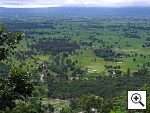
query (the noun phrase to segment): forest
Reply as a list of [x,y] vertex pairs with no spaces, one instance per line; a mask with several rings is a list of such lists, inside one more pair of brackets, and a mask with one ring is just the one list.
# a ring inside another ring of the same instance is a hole
[[[4,15],[0,17],[0,113],[150,113],[150,36],[150,17],[146,16],[141,17],[137,16],[101,16],[97,17],[91,16],[47,16],[43,15],[39,16],[34,15],[26,16],[28,15],[20,16],[15,15],[13,16]],[[127,90],[147,90],[147,110],[127,110]]]

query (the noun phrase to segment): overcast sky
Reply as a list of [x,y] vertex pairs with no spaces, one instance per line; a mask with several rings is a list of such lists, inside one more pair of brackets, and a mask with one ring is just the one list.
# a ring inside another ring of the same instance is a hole
[[65,6],[93,6],[110,7],[115,7],[132,6],[150,6],[150,0],[0,0],[0,7],[16,7],[20,8],[37,7],[48,7]]

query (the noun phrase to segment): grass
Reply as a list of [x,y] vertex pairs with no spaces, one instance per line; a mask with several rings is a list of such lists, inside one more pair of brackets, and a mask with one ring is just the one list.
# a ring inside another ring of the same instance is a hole
[[[106,72],[105,65],[111,65],[116,66],[120,65],[122,72],[126,72],[129,67],[132,71],[136,71],[139,68],[138,65],[141,66],[145,63],[149,61],[150,61],[150,56],[149,58],[150,53],[150,49],[148,48],[143,48],[142,45],[144,44],[146,37],[149,37],[149,33],[148,33],[141,29],[135,29],[138,33],[141,38],[129,38],[125,37],[124,32],[126,31],[121,30],[122,28],[121,26],[120,31],[115,31],[111,30],[112,28],[107,27],[110,25],[123,25],[123,29],[129,27],[128,24],[131,21],[123,20],[113,20],[113,19],[110,21],[106,20],[100,21],[98,19],[94,21],[93,20],[88,22],[88,23],[79,21],[74,23],[66,20],[62,21],[62,23],[57,25],[55,25],[56,29],[46,28],[36,28],[30,29],[31,32],[32,31],[34,31],[33,36],[36,37],[34,40],[30,38],[22,41],[18,48],[21,51],[27,51],[32,49],[27,45],[31,45],[36,43],[39,39],[48,38],[54,38],[63,37],[71,39],[73,41],[75,41],[80,44],[80,41],[87,42],[92,42],[94,46],[90,47],[87,47],[87,49],[81,49],[82,53],[82,54],[77,55],[77,54],[72,56],[73,60],[78,60],[80,66],[88,69],[89,75],[91,74],[92,75],[97,75],[92,73],[96,73],[100,74]],[[132,54],[132,52],[133,52],[147,56],[146,58],[140,57],[136,57],[136,61],[132,61],[134,57],[123,58],[120,62],[106,61],[102,58],[96,56],[93,51],[92,49],[103,47],[104,45],[106,46],[112,47],[115,51],[123,52],[128,54]],[[49,55],[39,55],[33,56],[34,59],[26,59],[27,64],[31,64],[35,62],[32,60],[37,58],[37,60],[42,62],[45,61],[49,62],[51,56]],[[90,28],[89,30],[88,26],[97,24],[97,26],[101,25],[99,26],[104,26],[104,30],[103,28],[94,28],[89,27]],[[37,18],[36,23],[38,24],[46,21],[39,18],[39,21]],[[103,46],[102,42],[95,41],[93,40],[94,38],[104,42]],[[144,24],[138,25],[137,22],[134,22],[135,25],[140,26],[145,26]],[[29,30],[27,29],[23,29],[23,31],[29,31]],[[128,31],[133,30],[129,28]],[[42,33],[41,32],[45,34],[39,34],[37,33]],[[82,26],[86,26],[88,27],[82,27]]]
[[[150,57],[146,56],[148,57],[144,58],[141,56],[134,57],[122,58],[120,62],[106,61],[102,58],[97,57],[91,49],[86,49],[88,50],[84,50],[83,49],[82,54],[77,55],[73,56],[73,59],[77,59],[79,62],[80,66],[81,66],[88,69],[88,72],[92,74],[93,73],[98,73],[100,74],[107,71],[104,66],[107,65],[118,66],[119,64],[121,68],[120,70],[124,71],[122,72],[127,72],[128,68],[132,70],[132,72],[136,71],[139,67],[137,66],[141,66],[145,63],[149,61],[150,61]],[[118,51],[123,51],[127,53],[129,53],[134,50],[134,51],[135,51],[139,54],[141,54],[145,55],[150,54],[149,50],[147,49],[139,49],[135,50],[135,49],[129,49],[127,50],[123,49],[125,50],[120,50]],[[134,58],[136,58],[136,61],[133,61]],[[145,50],[147,51],[144,51]]]
[[83,67],[88,69],[89,71],[89,73],[94,73],[92,72],[96,73],[100,73],[104,71],[105,70],[104,66],[105,62],[102,58],[97,58],[93,52],[92,50],[88,49],[89,50],[84,50],[82,54],[77,55],[73,56],[73,59],[77,59],[79,62],[80,66],[84,66]]

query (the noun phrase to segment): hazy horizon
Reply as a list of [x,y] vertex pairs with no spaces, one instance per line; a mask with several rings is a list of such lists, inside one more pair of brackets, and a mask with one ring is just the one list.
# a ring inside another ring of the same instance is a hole
[[58,1],[54,0],[49,1],[51,0],[1,0],[0,3],[0,7],[9,8],[38,8],[55,7],[150,7],[150,1],[148,0],[56,0]]
[[1,17],[20,17],[41,16],[39,17],[47,16],[45,17],[52,16],[50,17],[54,16],[71,17],[94,17],[111,16],[119,16],[124,17],[128,16],[137,17],[137,16],[144,17],[150,17],[150,8],[136,7],[116,8],[110,8],[92,7],[88,8],[80,7],[55,7],[51,8],[20,8],[22,9],[14,8],[0,8],[0,11]]

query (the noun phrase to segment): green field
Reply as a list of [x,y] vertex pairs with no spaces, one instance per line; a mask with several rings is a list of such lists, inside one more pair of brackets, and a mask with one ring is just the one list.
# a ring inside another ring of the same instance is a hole
[[[126,109],[127,105],[126,99],[128,90],[145,90],[150,91],[150,24],[149,17],[144,17],[140,18],[136,17],[78,17],[65,17],[61,16],[57,17],[42,17],[26,16],[24,17],[16,17],[8,18],[10,17],[1,18],[1,23],[8,29],[4,29],[1,24],[0,31],[0,104],[3,105],[0,109],[0,113],[82,113],[94,113],[90,110],[95,108],[99,111],[95,113],[129,113]],[[134,112],[137,113],[149,113],[150,97],[148,92],[148,112]]]

